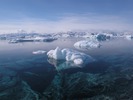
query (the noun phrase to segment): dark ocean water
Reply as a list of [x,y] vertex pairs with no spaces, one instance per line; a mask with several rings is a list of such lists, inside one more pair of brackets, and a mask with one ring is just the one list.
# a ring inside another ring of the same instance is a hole
[[[71,83],[75,86],[79,83],[80,83],[80,81],[75,82],[74,80],[78,80],[77,76],[78,77],[81,78],[82,76],[87,77],[91,75],[93,75],[93,76],[95,80],[93,81],[100,84],[96,85],[99,86],[102,84],[105,86],[110,83],[114,85],[109,85],[111,86],[115,89],[118,84],[121,83],[129,81],[127,85],[130,85],[132,83],[133,69],[133,41],[131,40],[127,40],[122,38],[118,38],[107,41],[105,41],[101,42],[102,46],[100,48],[96,48],[85,50],[80,49],[80,50],[74,48],[73,44],[78,41],[83,39],[72,38],[70,39],[59,39],[52,42],[33,42],[23,43],[9,44],[8,41],[0,41],[0,75],[6,74],[12,76],[11,74],[15,75],[15,77],[19,77],[20,81],[25,81],[31,88],[34,91],[43,95],[45,92],[45,95],[50,91],[53,86],[54,88],[53,84],[58,88],[58,86],[60,86],[59,80],[65,80],[62,84],[63,84],[67,87],[71,86]],[[32,52],[38,50],[43,50],[48,51],[52,49],[55,49],[57,46],[61,48],[69,48],[80,51],[92,56],[92,57],[96,59],[96,61],[87,65],[82,68],[78,67],[65,66],[65,67],[60,66],[60,62],[53,61],[54,65],[50,64],[46,54],[34,55],[33,56]],[[64,87],[61,88],[64,89],[65,95],[60,93],[57,89],[53,89],[54,93],[59,92],[59,93],[64,96],[61,98],[80,98],[78,97],[85,98],[92,98],[92,100],[94,100],[99,97],[99,96],[104,95],[104,97],[108,96],[109,98],[113,98],[114,96],[113,91],[115,90],[110,90],[108,94],[105,88],[101,94],[93,93],[89,96],[83,93],[82,94],[82,89],[77,93],[79,94],[74,94],[75,92],[70,94],[70,92],[66,96],[66,91],[74,91],[70,89],[73,89],[78,88],[76,87],[72,87],[68,90]],[[98,91],[99,87],[94,86],[96,87],[90,88],[94,91]],[[120,95],[124,94],[125,92],[121,94],[118,92],[118,97],[116,98],[120,98]],[[123,89],[125,90],[127,94],[126,87]],[[77,87],[81,86],[82,88],[82,83]],[[52,94],[53,99],[55,94]],[[118,87],[118,88],[122,89],[122,87]],[[131,80],[126,80],[129,78]],[[68,81],[67,83],[66,81],[67,79]],[[68,83],[70,80],[71,82],[69,83]],[[102,87],[101,85],[100,90]],[[97,77],[95,76],[98,75]],[[86,87],[89,85],[85,86]]]

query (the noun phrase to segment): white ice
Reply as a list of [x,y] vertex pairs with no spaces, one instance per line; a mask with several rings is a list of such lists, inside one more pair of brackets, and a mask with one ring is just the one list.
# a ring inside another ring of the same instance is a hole
[[74,50],[65,48],[66,49],[62,49],[58,47],[54,50],[50,50],[47,54],[49,58],[52,58],[56,60],[64,60],[73,62],[75,65],[80,65],[85,64],[91,62],[95,61],[94,60],[91,56],[88,55]]
[[131,35],[125,35],[125,38],[128,40],[132,40],[133,38],[133,36]]
[[38,51],[34,51],[31,53],[36,54],[43,54],[47,52],[43,50],[36,50]]
[[83,40],[81,41],[79,41],[74,44],[74,47],[77,48],[85,49],[96,48],[100,47],[100,43],[97,41]]

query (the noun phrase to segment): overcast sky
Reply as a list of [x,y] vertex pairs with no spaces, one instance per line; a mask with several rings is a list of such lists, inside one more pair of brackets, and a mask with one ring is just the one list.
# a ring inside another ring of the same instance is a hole
[[84,30],[88,30],[86,31],[93,30],[121,30],[119,31],[127,30],[131,31],[133,30],[132,25],[133,27],[133,8],[132,3],[133,5],[133,0],[0,0],[0,33],[11,32],[15,32],[18,30],[23,29],[29,32],[31,31],[40,32],[58,32],[63,31]]

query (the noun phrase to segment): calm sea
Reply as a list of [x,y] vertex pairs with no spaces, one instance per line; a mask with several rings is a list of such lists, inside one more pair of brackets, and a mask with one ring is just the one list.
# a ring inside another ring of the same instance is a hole
[[[114,68],[118,73],[121,69],[120,67],[126,67],[124,68],[133,67],[133,42],[132,40],[128,40],[121,38],[117,38],[106,41],[101,42],[101,47],[99,48],[87,49],[87,50],[74,48],[74,43],[78,41],[84,39],[78,38],[70,38],[68,39],[59,39],[52,42],[31,42],[17,43],[11,44],[7,42],[9,41],[0,41],[0,65],[1,69],[3,67],[16,72],[20,79],[21,79],[27,82],[32,89],[41,93],[49,86],[54,78],[54,76],[58,74],[60,72],[71,74],[78,72],[90,73],[95,74],[99,74],[97,73],[103,74],[107,71]],[[58,68],[58,64],[55,63],[57,62],[52,62],[56,64],[50,64],[46,54],[42,54],[34,55],[32,53],[33,51],[42,50],[48,51],[52,49],[55,49],[57,46],[61,48],[70,48],[78,51],[83,52],[91,56],[96,59],[96,62],[89,64],[82,68],[76,67],[66,66],[62,68]],[[115,66],[119,65],[119,67],[119,68]]]

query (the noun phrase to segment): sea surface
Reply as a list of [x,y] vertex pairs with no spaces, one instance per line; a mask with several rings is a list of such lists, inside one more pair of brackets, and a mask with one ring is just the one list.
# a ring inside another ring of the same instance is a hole
[[[108,98],[114,100],[120,99],[125,100],[129,99],[133,100],[131,93],[133,91],[132,87],[133,79],[133,40],[129,40],[122,38],[115,38],[110,40],[104,41],[100,41],[101,45],[99,48],[81,49],[77,49],[73,46],[76,41],[85,40],[82,38],[64,38],[60,39],[50,42],[33,42],[13,43],[9,43],[5,40],[0,40],[0,82],[1,80],[0,87],[0,100],[20,100],[21,96],[17,96],[17,97],[10,95],[10,98],[6,97],[8,95],[2,95],[3,91],[8,94],[9,90],[15,87],[17,85],[7,84],[11,81],[9,79],[7,82],[4,76],[10,76],[17,77],[17,80],[25,82],[33,92],[37,94],[40,100],[63,100],[68,99],[72,100],[76,98],[90,98],[90,100],[96,100],[96,98],[104,98],[103,99]],[[72,67],[69,65],[61,66],[62,62],[53,61],[51,62],[48,58],[46,54],[40,54],[36,55],[32,54],[33,51],[42,50],[48,51],[57,47],[57,46],[61,48],[68,48],[76,50],[92,56],[96,61],[87,65],[83,67]],[[21,94],[21,90],[16,90],[16,94],[20,92]],[[1,89],[4,83],[6,88]],[[22,99],[22,100],[26,100],[26,99]],[[35,100],[37,99],[32,99]]]

